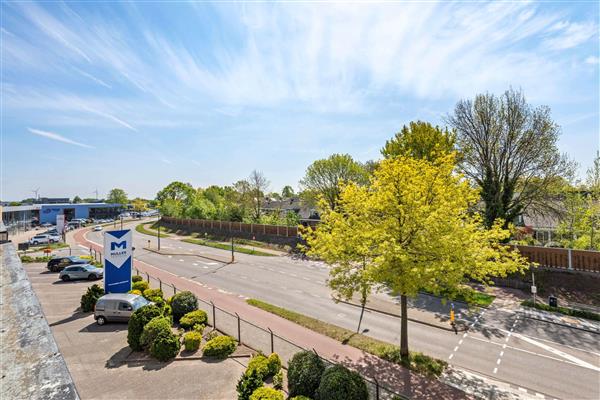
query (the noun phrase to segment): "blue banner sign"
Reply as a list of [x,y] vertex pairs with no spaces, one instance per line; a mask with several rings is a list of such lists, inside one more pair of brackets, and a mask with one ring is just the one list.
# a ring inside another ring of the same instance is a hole
[[118,230],[116,231],[107,231],[104,235],[104,287],[105,293],[127,293],[131,288],[132,262],[132,246],[133,246],[131,230]]

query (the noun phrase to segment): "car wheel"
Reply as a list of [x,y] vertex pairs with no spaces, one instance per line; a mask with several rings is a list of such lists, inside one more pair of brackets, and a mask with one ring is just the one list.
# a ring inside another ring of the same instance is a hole
[[93,280],[98,279],[97,275],[93,274],[91,274],[88,276],[88,280]]
[[38,245],[39,244],[38,241],[34,241],[33,244],[34,245]]
[[67,275],[63,275],[61,278],[62,280],[66,282],[70,280],[70,277]]
[[103,325],[106,323],[106,320],[104,316],[99,316],[96,321],[98,325],[102,326]]

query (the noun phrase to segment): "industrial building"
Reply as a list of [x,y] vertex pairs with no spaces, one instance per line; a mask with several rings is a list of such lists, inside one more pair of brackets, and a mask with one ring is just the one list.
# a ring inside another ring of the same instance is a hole
[[33,220],[37,220],[41,223],[56,223],[56,219],[57,215],[64,214],[67,221],[77,218],[91,218],[96,219],[115,218],[124,206],[120,204],[96,203],[78,203],[76,204],[66,203],[60,204],[41,204],[18,206],[10,206],[2,207],[2,221],[8,226],[19,223],[28,223]]

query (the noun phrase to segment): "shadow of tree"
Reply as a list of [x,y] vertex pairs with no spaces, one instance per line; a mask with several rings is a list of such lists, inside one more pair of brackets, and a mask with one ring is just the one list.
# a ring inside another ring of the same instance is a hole
[[434,378],[428,378],[413,372],[399,365],[387,361],[372,355],[365,353],[359,360],[353,360],[347,357],[334,357],[335,361],[351,369],[355,370],[371,380],[377,381],[383,390],[392,391],[412,399],[440,400],[447,399],[457,399],[470,398],[470,396],[463,392],[447,385]]
[[79,310],[79,307],[71,316],[62,319],[49,324],[50,327],[52,327],[63,324],[67,323],[83,318],[85,318],[91,315],[91,313],[85,313]]

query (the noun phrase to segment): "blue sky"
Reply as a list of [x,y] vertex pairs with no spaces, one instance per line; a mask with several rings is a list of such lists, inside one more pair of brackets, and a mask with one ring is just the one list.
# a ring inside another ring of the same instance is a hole
[[458,100],[486,91],[499,94],[510,86],[522,89],[531,104],[551,106],[553,117],[562,128],[560,150],[579,162],[581,176],[590,165],[599,145],[599,7],[597,2],[462,2],[344,3],[289,2],[282,3],[92,2],[2,3],[2,89],[2,201],[29,197],[39,187],[41,196],[91,196],[97,188],[102,197],[113,187],[122,187],[132,196],[154,197],[157,191],[173,180],[191,182],[194,186],[223,185],[247,177],[254,168],[263,171],[276,191],[288,183],[295,188],[310,162],[336,152],[349,154],[362,161],[379,158],[379,149],[403,124],[419,119],[441,124]]

